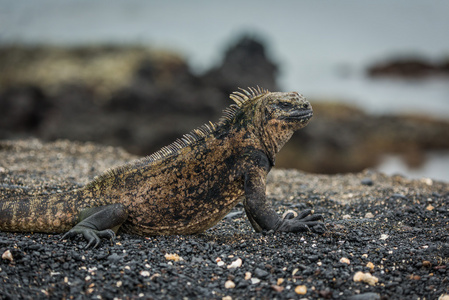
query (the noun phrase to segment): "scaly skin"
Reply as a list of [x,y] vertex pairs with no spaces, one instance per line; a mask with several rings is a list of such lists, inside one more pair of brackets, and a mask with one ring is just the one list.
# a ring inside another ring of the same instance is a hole
[[231,94],[234,104],[224,111],[224,115],[217,124],[210,123],[194,131],[148,157],[107,172],[84,187],[67,193],[55,194],[26,199],[0,200],[0,231],[38,232],[66,232],[63,238],[75,236],[81,232],[88,241],[88,246],[98,246],[101,237],[114,238],[117,230],[142,235],[194,234],[210,228],[222,219],[238,202],[243,201],[248,218],[256,231],[269,230],[296,232],[307,230],[322,232],[324,228],[321,215],[310,215],[310,211],[301,212],[296,218],[290,215],[282,220],[268,204],[265,193],[266,177],[275,162],[275,156],[295,131],[307,125],[313,113],[310,104],[298,93],[273,93],[257,87]]

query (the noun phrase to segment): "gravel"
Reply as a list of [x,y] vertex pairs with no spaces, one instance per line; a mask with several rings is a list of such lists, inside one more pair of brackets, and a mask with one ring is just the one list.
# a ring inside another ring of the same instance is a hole
[[[218,224],[202,234],[189,236],[167,236],[145,237],[120,234],[114,243],[104,240],[99,248],[84,250],[85,240],[60,240],[61,234],[21,233],[0,232],[0,299],[39,299],[43,298],[72,299],[132,299],[136,298],[153,299],[251,299],[449,299],[449,184],[426,179],[412,180],[399,176],[388,176],[368,170],[361,173],[328,176],[309,174],[293,170],[275,170],[269,174],[267,191],[269,199],[279,212],[309,208],[324,215],[328,231],[322,235],[269,232],[254,233],[240,204]],[[36,140],[0,142],[0,199],[17,195],[70,189],[81,185],[106,168],[134,158],[120,149],[89,144],[64,141],[43,144]]]

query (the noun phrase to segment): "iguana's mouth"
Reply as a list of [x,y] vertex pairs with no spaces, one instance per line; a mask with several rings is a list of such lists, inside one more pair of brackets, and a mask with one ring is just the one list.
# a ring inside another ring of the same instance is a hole
[[306,120],[310,119],[313,115],[313,110],[307,109],[305,110],[295,110],[291,112],[290,112],[288,116],[284,116],[283,119],[290,120],[300,121],[301,120]]

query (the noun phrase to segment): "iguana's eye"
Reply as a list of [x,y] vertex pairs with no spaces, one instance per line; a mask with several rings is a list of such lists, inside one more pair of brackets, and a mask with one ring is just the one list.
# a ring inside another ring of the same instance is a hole
[[289,102],[282,102],[278,105],[285,109],[286,108],[291,108],[292,106],[293,105]]

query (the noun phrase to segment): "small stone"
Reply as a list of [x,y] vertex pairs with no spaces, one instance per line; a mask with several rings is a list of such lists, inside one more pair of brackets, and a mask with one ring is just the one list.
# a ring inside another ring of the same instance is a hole
[[224,261],[221,261],[223,260],[219,257],[217,257],[215,261],[216,261],[217,265],[220,266],[220,267],[225,265]]
[[169,253],[165,254],[166,261],[167,260],[169,260],[177,262],[178,261],[183,260],[183,258],[179,256],[179,255],[175,253],[176,254],[167,254]]
[[254,271],[255,276],[259,278],[263,278],[262,279],[266,278],[269,274],[268,272],[259,268],[256,268]]
[[242,263],[242,261],[239,257],[238,259],[234,261],[229,265],[227,267],[228,269],[237,268],[241,267]]
[[261,280],[257,278],[251,278],[251,282],[252,284],[256,284],[260,283]]
[[399,193],[396,193],[391,195],[392,198],[397,198],[406,199],[408,198],[404,195]]
[[378,278],[374,276],[373,276],[369,273],[364,273],[360,271],[359,271],[354,275],[353,280],[356,282],[360,282],[362,281],[369,284],[370,285],[374,286],[378,281]]
[[372,262],[368,262],[366,266],[367,267],[372,270],[374,269],[374,264]]
[[124,283],[121,281],[117,281],[116,285],[119,289],[122,285]]
[[152,281],[156,278],[161,276],[161,274],[157,273],[156,273],[150,277],[150,281],[151,279]]
[[348,300],[380,300],[381,298],[379,294],[371,292],[367,292],[369,293],[365,293],[354,295],[348,298]]
[[299,270],[300,269],[296,268],[292,271],[292,276],[294,276]]
[[339,262],[342,263],[348,264],[349,265],[350,264],[350,260],[347,258],[346,257],[342,257]]
[[314,262],[318,260],[319,259],[318,255],[309,255],[307,258],[312,262]]
[[284,282],[284,279],[282,278],[278,278],[277,281],[277,285],[281,286],[280,285]]
[[351,219],[352,218],[351,215],[347,214],[346,214],[342,216],[342,219]]
[[431,211],[434,209],[434,205],[433,207],[430,203],[426,208],[426,210]]
[[443,294],[437,299],[440,300],[449,300],[449,295],[447,294]]
[[119,255],[115,253],[112,254],[107,257],[107,261],[108,259],[109,261],[115,263],[113,262],[117,262],[121,260],[122,260],[122,256]]
[[271,287],[274,291],[278,292],[282,292],[284,289],[284,287],[277,285],[271,285]]
[[143,270],[145,271],[141,271],[140,274],[141,276],[145,277],[149,277],[150,275],[149,271]]
[[430,261],[423,261],[422,264],[423,267],[430,268],[432,265]]
[[222,300],[232,300],[232,297],[230,296],[226,296],[222,297]]
[[6,250],[2,255],[2,259],[8,260],[12,262],[13,262],[13,257],[11,252],[9,251],[11,250]]
[[244,279],[247,280],[251,279],[252,275],[251,272],[246,272],[245,275]]
[[385,234],[381,234],[380,238],[378,239],[383,240],[387,240],[385,239],[389,238],[389,235]]
[[371,186],[374,184],[373,180],[369,178],[365,178],[361,180],[361,183],[362,185]]
[[408,277],[412,280],[421,280],[421,276],[412,274],[413,275],[411,275]]
[[231,289],[235,288],[235,283],[233,281],[229,280],[225,282],[225,288],[227,289]]
[[430,186],[433,185],[433,180],[429,178],[422,178],[421,181],[422,182]]
[[295,288],[295,293],[301,295],[305,295],[307,292],[307,287],[304,285],[300,285]]
[[374,215],[370,212],[369,212],[365,214],[365,218],[374,218]]

